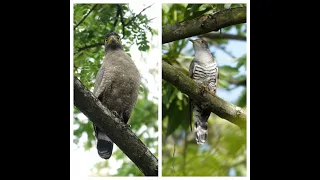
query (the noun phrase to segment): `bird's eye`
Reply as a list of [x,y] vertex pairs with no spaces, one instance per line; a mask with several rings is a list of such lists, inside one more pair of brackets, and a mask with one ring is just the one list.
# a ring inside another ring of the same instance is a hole
[[120,36],[117,36],[117,39],[120,40]]
[[107,39],[106,37],[105,41],[109,40]]
[[205,42],[202,40],[199,41],[203,44]]

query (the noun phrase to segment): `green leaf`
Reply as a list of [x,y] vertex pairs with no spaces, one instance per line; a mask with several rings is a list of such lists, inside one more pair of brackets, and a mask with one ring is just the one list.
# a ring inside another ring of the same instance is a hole
[[199,11],[194,12],[192,15],[185,19],[186,20],[188,20],[193,19],[202,15],[211,10],[210,6],[209,8],[208,6],[206,9]]
[[223,66],[220,66],[219,69],[219,73],[224,76],[230,76],[235,75],[239,73],[238,68],[229,66],[227,65]]
[[246,105],[246,96],[247,98],[246,94],[247,96],[246,91],[246,87],[242,92],[239,98],[238,99],[236,104],[241,107],[245,107]]
[[184,12],[184,20],[193,19],[191,18],[190,18],[194,12],[195,12],[203,5],[201,4],[188,4]]
[[238,59],[238,62],[236,67],[239,68],[243,65],[246,67],[246,54],[244,55]]

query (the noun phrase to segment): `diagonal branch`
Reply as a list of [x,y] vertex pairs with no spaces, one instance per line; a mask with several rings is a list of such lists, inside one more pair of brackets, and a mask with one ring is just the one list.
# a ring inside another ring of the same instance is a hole
[[93,5],[93,6],[85,16],[81,19],[77,25],[75,25],[74,30],[84,21],[87,17],[94,9],[98,4],[97,4]]
[[96,125],[107,134],[114,143],[131,159],[144,175],[149,176],[158,176],[158,160],[150,151],[140,139],[119,119],[114,116],[108,109],[104,107],[101,103],[80,81],[75,75],[74,78],[74,105]]
[[216,44],[215,47],[221,50],[232,58],[235,59],[237,58],[230,52],[226,50],[226,48],[218,44]]
[[217,96],[211,94],[206,90],[203,94],[200,86],[194,81],[183,73],[178,70],[164,61],[162,61],[162,75],[163,79],[175,86],[182,92],[188,95],[192,99],[202,106],[201,107],[205,109],[209,109],[215,114],[222,118],[227,120],[232,123],[238,125],[241,129],[246,129],[246,112],[241,108],[225,101]]
[[236,8],[232,8],[223,10],[215,13],[203,15],[199,17],[189,20],[184,21],[176,24],[172,24],[163,26],[162,31],[162,44],[194,36],[207,33],[211,31],[217,31],[220,29],[225,27],[242,23],[246,23],[246,7],[240,7]]

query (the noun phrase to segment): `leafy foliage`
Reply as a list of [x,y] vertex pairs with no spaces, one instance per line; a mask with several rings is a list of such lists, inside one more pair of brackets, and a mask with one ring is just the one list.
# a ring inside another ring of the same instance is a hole
[[[231,170],[235,170],[237,176],[246,176],[246,132],[242,131],[236,126],[223,119],[220,118],[212,113],[209,119],[208,131],[208,143],[202,146],[198,146],[195,141],[194,132],[190,133],[190,112],[188,102],[188,96],[182,93],[175,87],[164,80],[162,82],[162,141],[162,152],[163,176],[229,176]],[[218,88],[227,91],[232,95],[233,89],[242,86],[244,88],[240,96],[235,98],[236,104],[244,108],[246,107],[246,51],[242,57],[232,57],[236,64],[229,64],[219,65],[222,59],[216,59],[218,63],[219,69],[219,79]],[[241,6],[246,6],[243,4],[163,4],[162,13],[162,25],[172,24],[197,17],[207,13],[212,13],[227,8],[231,8]],[[189,64],[193,58],[193,49],[191,44],[187,39],[183,39],[162,45],[162,59],[188,75]],[[208,41],[211,51],[215,57],[215,50],[221,50],[225,51],[230,42],[228,39],[212,39],[201,37]],[[230,26],[222,29],[222,33],[232,33],[243,36],[246,35],[246,24],[239,24],[234,26]]]
[[[139,50],[143,52],[147,52],[152,44],[146,34],[157,35],[157,31],[148,25],[150,21],[146,15],[134,13],[127,4],[74,4],[74,73],[87,88],[92,91],[96,75],[101,65],[104,54],[103,40],[106,34],[112,31],[116,32],[122,37],[123,47],[127,53],[133,44],[137,45]],[[158,143],[156,134],[158,130],[157,123],[157,102],[153,100],[148,99],[149,90],[145,84],[141,84],[141,90],[136,105],[129,121],[132,130],[146,145],[156,157],[158,152]],[[85,118],[78,109],[74,106],[74,138],[73,142],[79,146],[89,150],[96,147],[96,143],[93,129],[92,122]],[[134,164],[123,152],[114,145],[117,150],[113,154],[111,158],[113,158],[122,163],[116,174],[110,174],[108,175],[125,176],[131,175],[136,176],[144,176]],[[92,171],[96,171],[95,175],[101,176],[106,175],[102,170],[112,166],[109,160],[96,164]],[[154,76],[158,73],[156,69],[150,69],[150,73]],[[146,82],[143,77],[142,75],[142,82]],[[81,139],[85,139],[82,145]]]

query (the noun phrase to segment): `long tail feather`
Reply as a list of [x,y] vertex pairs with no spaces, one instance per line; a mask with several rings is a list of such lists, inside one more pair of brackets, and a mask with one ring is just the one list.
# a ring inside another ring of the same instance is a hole
[[205,143],[208,135],[208,119],[210,115],[211,112],[209,111],[204,111],[196,104],[194,104],[193,107],[193,114],[195,125],[195,135],[197,144],[201,145]]
[[104,159],[109,159],[111,157],[113,148],[113,143],[109,137],[96,126],[94,124],[94,128],[96,139],[97,137],[97,150],[100,157]]

